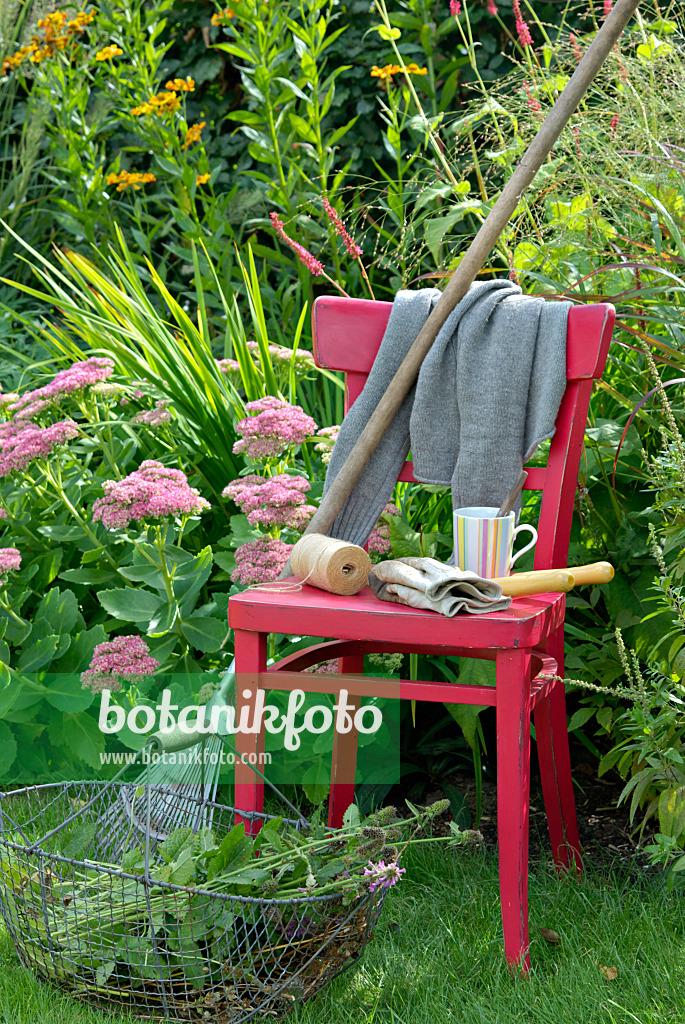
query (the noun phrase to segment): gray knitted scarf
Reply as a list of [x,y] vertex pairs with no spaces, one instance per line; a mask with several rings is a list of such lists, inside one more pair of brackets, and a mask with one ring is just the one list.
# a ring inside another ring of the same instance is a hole
[[[444,324],[422,366],[416,384],[408,394],[331,529],[330,535],[364,546],[391,493],[410,448],[416,479],[424,483],[451,486],[454,508],[477,505],[498,506],[537,445],[554,434],[554,424],[566,383],[566,334],[569,303],[524,296],[519,287],[506,279],[474,283]],[[362,392],[346,416],[331,457],[324,492],[328,489],[403,359],[442,293],[436,289],[397,292],[381,346]]]

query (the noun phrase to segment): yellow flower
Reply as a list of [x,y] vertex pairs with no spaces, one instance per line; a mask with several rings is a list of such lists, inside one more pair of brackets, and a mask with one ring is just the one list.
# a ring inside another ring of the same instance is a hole
[[207,183],[211,176],[209,172],[204,174],[196,174],[196,185],[201,185]]
[[235,17],[235,12],[230,7],[226,7],[219,12],[212,15],[211,19],[211,23],[216,26],[222,25],[226,19],[231,19]]
[[[393,75],[402,74],[402,68],[398,65],[388,64],[381,68],[374,65],[370,73],[371,77],[376,77],[380,78],[382,82],[388,79],[391,79]],[[423,75],[427,75],[428,71],[427,68],[420,68],[415,62],[406,65],[406,71],[410,74]]]
[[109,174],[106,180],[108,185],[116,184],[118,193],[123,191],[130,186],[135,190],[139,190],[141,185],[147,183],[156,181],[155,175],[150,173],[130,172],[122,171],[117,174],[113,173]]
[[56,11],[37,21],[37,27],[42,28],[45,30],[46,35],[53,33],[56,29],[58,30],[62,28],[66,20],[66,13],[62,11]]
[[178,78],[167,82],[165,88],[168,90],[176,92],[192,92],[195,88],[195,81],[188,76],[185,80]]
[[371,77],[377,77],[384,81],[390,78],[395,74],[401,72],[401,68],[397,65],[388,64],[381,68],[374,65],[370,73]]
[[183,147],[185,149],[189,148],[189,146],[201,139],[201,131],[206,126],[206,122],[202,122],[190,126],[187,131],[185,141]]
[[132,116],[140,116],[150,114],[156,112],[161,113],[172,112],[180,107],[180,102],[177,96],[174,92],[162,92],[152,96],[146,101],[131,110]]
[[115,45],[109,45],[95,55],[95,61],[105,61],[122,54],[123,50]]
[[28,57],[33,63],[38,64],[45,59],[53,57],[56,52],[66,50],[70,43],[74,43],[76,35],[84,30],[84,26],[91,23],[94,17],[94,13],[79,12],[74,19],[67,22],[67,14],[63,11],[56,11],[40,19],[37,23],[37,27],[42,30],[42,35],[36,35],[32,37],[31,44],[18,50],[13,56],[4,58],[2,63],[3,73],[20,65],[22,61]]
[[79,12],[76,17],[68,22],[68,27],[75,31],[82,31],[84,26],[90,24],[94,18],[94,12]]

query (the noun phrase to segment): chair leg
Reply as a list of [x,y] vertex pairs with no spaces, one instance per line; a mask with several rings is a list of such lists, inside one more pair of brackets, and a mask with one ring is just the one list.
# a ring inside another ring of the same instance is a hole
[[[244,822],[246,834],[256,834],[261,826],[261,820],[252,818],[253,812],[262,813],[264,801],[264,784],[249,764],[249,759],[256,759],[256,765],[261,771],[263,767],[264,733],[263,728],[257,733],[236,731],[235,745],[238,752],[244,759],[243,763],[236,759],[235,770],[235,808],[245,814],[236,813],[236,823]],[[235,651],[236,671],[235,694],[236,725],[241,722],[241,714],[250,728],[253,724],[259,673],[266,670],[267,654],[267,634],[250,631],[235,630]]]
[[528,899],[529,790],[530,782],[530,679],[531,663],[530,652],[526,650],[498,651],[496,659],[497,715],[497,804],[500,888],[505,954],[509,964],[518,964],[525,970],[529,969]]
[[[334,733],[332,757],[331,784],[329,798],[328,823],[330,827],[338,828],[342,826],[344,812],[354,800],[355,781],[358,743],[358,733],[355,727],[348,733]],[[341,674],[363,674],[364,655],[351,655],[339,659],[338,669]],[[348,705],[353,705],[356,712],[360,705],[360,698],[351,694],[348,698]]]
[[[539,703],[534,712],[537,747],[543,793],[554,861],[561,870],[574,869],[577,874],[582,870],[582,864],[571,769],[567,725],[564,684],[558,681],[547,698]],[[563,676],[563,631],[560,631],[548,645],[549,652],[557,659],[559,676]]]

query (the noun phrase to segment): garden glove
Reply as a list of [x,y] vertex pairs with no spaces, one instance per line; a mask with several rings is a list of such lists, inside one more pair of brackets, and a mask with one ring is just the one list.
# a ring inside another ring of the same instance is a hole
[[429,610],[451,617],[461,611],[477,614],[505,610],[511,603],[512,597],[503,597],[501,587],[492,581],[478,577],[474,572],[447,565],[428,557],[405,557],[385,561],[373,566],[368,578],[370,587],[380,599],[405,604],[416,608]]

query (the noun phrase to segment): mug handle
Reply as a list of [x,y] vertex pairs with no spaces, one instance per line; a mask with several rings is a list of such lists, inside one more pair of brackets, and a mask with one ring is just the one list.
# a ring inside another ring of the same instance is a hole
[[533,536],[531,541],[513,556],[510,562],[510,571],[517,559],[523,554],[531,549],[537,541],[538,537],[537,529],[529,524],[521,524],[513,530],[512,543],[521,530],[527,530],[531,532]]

